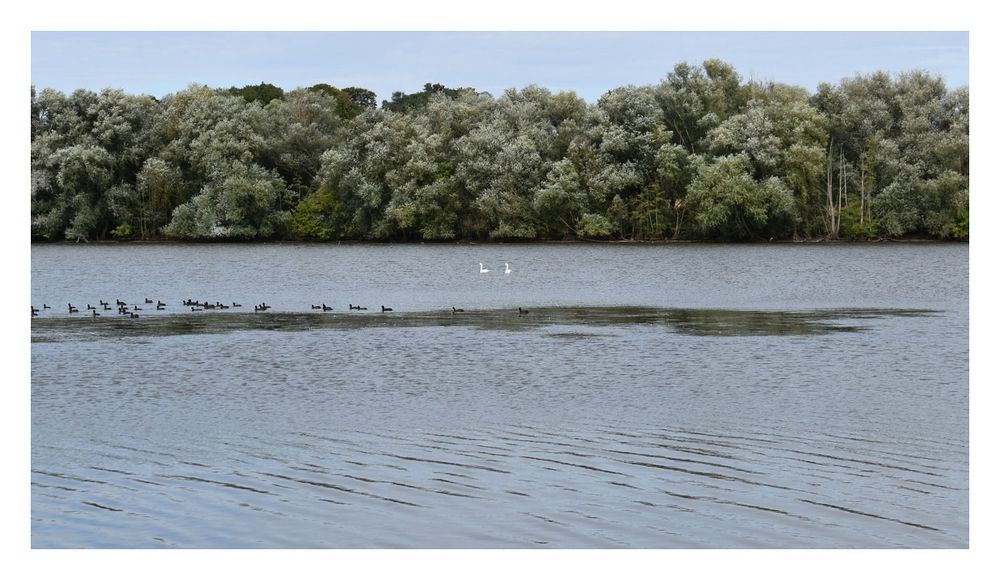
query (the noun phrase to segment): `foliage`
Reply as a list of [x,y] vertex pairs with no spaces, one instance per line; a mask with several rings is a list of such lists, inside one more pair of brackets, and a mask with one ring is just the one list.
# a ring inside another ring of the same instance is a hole
[[355,117],[366,109],[373,109],[375,105],[375,95],[370,91],[353,87],[342,90],[325,83],[319,83],[305,89],[310,92],[322,94],[331,98],[334,104],[332,108],[338,116],[347,119]]
[[476,92],[471,88],[450,88],[437,83],[425,83],[422,91],[409,94],[399,91],[393,93],[390,101],[382,101],[382,109],[402,113],[409,112],[422,108],[428,104],[434,95],[441,95],[450,99],[456,99],[463,94]]
[[137,177],[136,192],[139,198],[139,209],[140,231],[143,237],[155,236],[170,220],[173,208],[182,203],[188,199],[186,187],[179,170],[160,158],[151,158],[146,161]]
[[572,233],[574,229],[573,225],[587,206],[587,201],[577,172],[571,161],[564,159],[553,164],[545,181],[533,197],[533,208],[541,223],[547,225],[550,235],[557,237],[563,237]]
[[258,85],[247,85],[241,88],[231,87],[229,93],[235,95],[240,96],[248,102],[257,102],[262,105],[266,105],[275,100],[281,100],[284,96],[284,91],[280,87],[262,82]]
[[571,92],[555,92],[533,85],[499,95],[428,83],[417,93],[396,92],[378,108],[375,93],[360,87],[339,88],[323,83],[288,91],[267,83],[220,90],[196,84],[160,99],[113,90],[63,92],[31,89],[31,232],[33,239],[87,241],[105,239],[313,239],[431,240],[608,238],[645,239],[893,238],[915,236],[945,239],[969,239],[969,98],[967,86],[949,90],[941,79],[917,70],[894,76],[881,72],[821,84],[814,93],[781,83],[744,82],[729,64],[710,59],[700,64],[678,63],[658,85],[614,87],[590,105]]
[[582,216],[578,222],[576,228],[576,232],[579,237],[592,239],[609,237],[611,233],[611,223],[604,215],[588,213]]
[[775,177],[770,177],[762,181],[755,180],[752,174],[752,163],[748,155],[742,154],[722,157],[700,168],[690,188],[689,197],[696,213],[696,221],[700,229],[706,236],[740,240],[759,239],[774,233],[781,233],[792,217],[793,203],[791,192],[781,180]]
[[172,220],[165,230],[170,237],[193,239],[266,239],[281,234],[289,213],[278,209],[285,191],[284,184],[276,174],[256,165],[248,165],[237,162],[230,167],[218,173],[214,179],[204,186],[201,192],[189,201],[175,209]]
[[322,187],[304,198],[297,206],[291,215],[289,225],[292,236],[301,239],[320,240],[324,241],[339,237],[340,225],[343,221],[343,206],[334,194],[328,188]]

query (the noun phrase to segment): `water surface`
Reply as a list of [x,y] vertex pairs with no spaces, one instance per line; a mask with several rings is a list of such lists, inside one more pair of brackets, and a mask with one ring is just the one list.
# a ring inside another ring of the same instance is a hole
[[[32,248],[32,305],[50,304],[32,323],[32,543],[34,547],[837,547],[968,547],[968,248],[964,245],[486,245],[481,246],[283,245],[37,245]],[[140,308],[137,320],[101,310],[98,319],[65,310],[118,298]],[[187,298],[244,306],[196,313],[180,303]],[[262,300],[273,307],[265,313],[252,312]],[[328,313],[310,308],[322,302],[336,308]],[[349,311],[347,303],[366,305],[367,311]],[[167,303],[160,312],[146,298]],[[480,260],[494,272],[479,274]]]

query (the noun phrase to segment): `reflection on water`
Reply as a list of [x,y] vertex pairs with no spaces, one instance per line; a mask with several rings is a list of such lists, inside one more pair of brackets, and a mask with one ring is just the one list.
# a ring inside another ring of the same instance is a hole
[[[526,256],[564,267],[532,282],[460,276],[450,270],[401,291],[402,284],[374,273],[364,292],[391,298],[393,313],[347,311],[311,312],[308,305],[324,277],[300,256],[364,256],[373,272],[403,268],[389,250],[203,247],[190,250],[213,258],[199,266],[221,282],[210,294],[250,305],[250,311],[191,312],[172,300],[164,312],[93,318],[45,311],[32,321],[32,547],[365,547],[742,548],[968,547],[968,291],[944,294],[938,280],[962,280],[963,250],[935,246],[909,259],[911,249],[814,249],[689,247],[678,250],[697,262],[673,288],[655,272],[627,281],[615,267],[658,256],[668,265],[677,258],[673,249],[593,249],[488,248],[523,254],[513,275],[532,275]],[[35,296],[100,296],[101,281],[89,278],[78,261],[125,286],[122,294],[157,296],[127,280],[151,251],[162,259],[152,277],[178,297],[182,286],[211,283],[182,250],[130,247],[58,251],[48,247],[32,265]],[[253,314],[254,289],[246,299],[226,284],[267,285],[270,273],[250,274],[243,265],[263,258],[307,270],[303,288],[292,275],[270,288],[275,309]],[[723,300],[702,271],[722,279],[746,300]],[[465,259],[468,248],[430,248],[430,255]],[[840,286],[830,283],[827,262],[844,258]],[[358,261],[327,261],[348,272],[363,271]],[[614,278],[592,278],[587,266],[598,263]],[[420,261],[421,251],[404,247],[400,252]],[[330,274],[341,290],[354,284]],[[614,294],[614,304],[589,299]],[[786,286],[789,271],[802,283]],[[102,260],[113,252],[120,266]],[[452,301],[466,311],[452,315]]]
[[[124,316],[99,318],[79,317],[50,317],[32,320],[32,341],[45,341],[90,338],[156,336],[235,332],[251,330],[302,331],[308,330],[441,326],[470,326],[482,329],[515,331],[554,325],[589,326],[661,325],[677,332],[698,335],[736,336],[755,335],[806,335],[836,332],[858,332],[865,329],[861,321],[894,316],[931,316],[935,311],[920,309],[854,309],[799,311],[795,312],[706,309],[672,309],[629,307],[535,307],[527,314],[509,310],[489,310],[467,311],[457,314],[448,311],[440,312],[353,314],[286,312],[239,313],[195,313],[150,315],[134,319]],[[560,333],[552,336],[574,337],[595,336],[588,333]]]

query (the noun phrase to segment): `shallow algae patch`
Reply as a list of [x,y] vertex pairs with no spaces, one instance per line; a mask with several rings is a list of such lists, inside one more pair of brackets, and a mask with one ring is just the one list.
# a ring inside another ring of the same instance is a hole
[[569,340],[588,340],[592,339],[613,337],[617,336],[616,334],[606,333],[584,332],[549,332],[545,336],[558,339]]
[[679,310],[672,313],[669,322],[679,333],[704,336],[779,335],[804,335],[825,334],[839,332],[859,332],[868,328],[852,322],[860,319],[844,316],[844,313],[825,311],[797,312],[748,311],[734,310]]
[[[455,315],[450,310],[417,312],[363,313],[268,312],[262,313],[192,313],[152,315],[136,319],[113,317],[102,318],[59,316],[32,320],[32,342],[147,337],[261,331],[291,332],[320,330],[345,331],[370,328],[466,327],[498,331],[526,331],[538,329],[551,329],[549,336],[559,339],[586,339],[611,335],[592,331],[597,328],[612,327],[626,331],[633,326],[660,327],[666,332],[703,336],[740,336],[813,335],[867,331],[875,320],[892,317],[922,317],[935,315],[937,311],[916,309],[824,309],[791,311],[720,309],[677,309],[626,306],[622,307],[549,307],[533,308],[526,315],[510,309],[467,310]],[[567,326],[588,327],[579,331],[562,328]]]

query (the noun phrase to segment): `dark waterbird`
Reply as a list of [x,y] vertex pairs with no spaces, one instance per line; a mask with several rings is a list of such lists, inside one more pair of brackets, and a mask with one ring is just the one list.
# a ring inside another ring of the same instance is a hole
[[105,301],[101,300],[99,300],[99,304],[102,306],[109,306],[109,303]]
[[99,314],[96,309],[92,310],[92,318],[95,318],[100,316],[100,314]]
[[385,305],[381,305],[381,310],[384,314],[384,312],[392,311],[394,309],[384,306]]
[[68,303],[68,307],[69,313],[77,313],[78,311],[79,310],[70,303]]
[[268,305],[266,305],[263,301],[260,305],[255,305],[254,310],[255,308],[255,312],[263,312],[272,307]]
[[105,303],[101,306],[103,306],[103,310],[107,311],[111,309],[108,303]]
[[129,314],[130,318],[139,318],[139,316],[137,313],[133,312],[132,312],[130,313]]
[[164,310],[165,308],[165,306],[161,304],[159,304],[156,306],[156,310]]
[[158,300],[157,303],[157,307],[166,306],[166,303],[162,303],[164,302]]
[[240,304],[233,302],[232,305],[234,307],[239,308],[237,307],[242,307],[242,304]]
[[50,309],[51,307],[46,304],[43,303],[43,309]]
[[322,305],[322,309],[324,312],[327,311],[332,311],[333,309],[333,308],[328,306],[323,303]]
[[95,310],[96,312],[96,307],[92,306],[88,303],[86,309],[89,310]]
[[192,306],[190,307],[192,312],[201,311],[204,309],[196,307],[194,306]]
[[31,316],[37,316],[39,312],[35,307],[31,306]]
[[463,313],[464,311],[464,309],[457,309],[453,306],[452,308],[453,314],[459,313]]
[[528,310],[524,310],[520,307],[518,307],[519,316],[530,314]]
[[152,304],[153,302],[154,301],[148,298],[145,298],[144,301],[144,303],[148,304]]
[[322,307],[323,306],[317,305],[311,305],[311,309],[321,309]]

